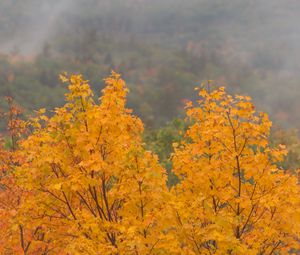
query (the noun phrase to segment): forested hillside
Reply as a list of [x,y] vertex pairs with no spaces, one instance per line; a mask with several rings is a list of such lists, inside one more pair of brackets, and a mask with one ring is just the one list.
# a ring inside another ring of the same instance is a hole
[[62,104],[65,89],[59,83],[57,78],[60,71],[81,72],[88,77],[95,91],[99,92],[103,85],[99,78],[108,75],[112,69],[123,73],[131,90],[129,104],[148,126],[159,126],[182,113],[182,109],[187,98],[192,98],[194,86],[208,79],[215,80],[217,84],[228,85],[230,91],[252,95],[259,108],[270,113],[275,122],[284,127],[299,127],[300,122],[297,116],[300,105],[298,98],[300,94],[298,87],[300,81],[299,68],[299,25],[300,3],[294,0],[244,1],[239,0],[225,1],[192,0],[188,1],[172,0],[157,1],[137,0],[115,1],[99,0],[48,1],[44,0],[0,1],[0,94],[13,96],[19,104],[30,111],[42,107],[54,107]]

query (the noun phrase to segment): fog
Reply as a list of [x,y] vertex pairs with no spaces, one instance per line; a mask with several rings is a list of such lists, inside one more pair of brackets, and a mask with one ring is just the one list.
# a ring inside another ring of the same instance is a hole
[[[12,24],[10,32],[6,27],[2,27],[2,32],[0,48],[2,52],[8,53],[17,50],[23,55],[29,55],[38,53],[43,47],[46,42],[51,39],[51,37],[57,29],[57,19],[62,15],[64,11],[69,9],[72,4],[72,0],[65,0],[59,1],[55,0],[49,1],[42,0],[38,1],[37,0],[29,1],[23,0],[20,9],[14,9],[13,6],[18,4],[22,1],[11,1],[10,4],[6,3],[7,4],[2,3],[1,10],[1,16],[5,16],[3,23],[8,22]],[[17,12],[10,14],[5,12],[8,10]]]
[[[16,52],[22,56],[33,58],[45,50],[45,45],[51,45],[53,54],[69,54],[70,51],[74,57],[82,51],[89,51],[91,43],[83,38],[90,36],[93,40],[101,42],[110,38],[118,42],[134,40],[143,45],[171,49],[178,52],[183,51],[201,61],[206,60],[205,67],[201,72],[194,72],[195,75],[199,74],[199,82],[209,78],[228,86],[232,91],[251,95],[260,107],[270,113],[284,126],[293,126],[299,128],[300,121],[297,121],[297,110],[300,109],[298,101],[300,76],[300,28],[299,24],[300,14],[300,2],[296,0],[256,0],[252,1],[236,0],[191,0],[187,1],[177,0],[74,0],[13,0],[9,1],[1,0],[0,5],[0,52],[6,54]],[[117,44],[111,44],[112,51],[123,51]],[[80,42],[79,50],[67,41],[73,41]],[[208,63],[212,62],[215,67],[210,69]],[[127,61],[126,57],[122,57],[123,62]]]
[[[0,30],[1,34],[0,43],[1,51],[9,52],[17,48],[24,54],[29,54],[41,50],[42,46],[57,32],[60,31],[59,21],[64,20],[71,28],[74,18],[82,19],[91,13],[91,22],[95,22],[93,15],[98,16],[98,28],[100,32],[104,30],[114,28],[120,32],[126,27],[125,33],[128,33],[143,37],[155,36],[158,42],[171,42],[185,46],[189,40],[202,40],[203,35],[212,41],[211,46],[230,43],[234,49],[232,57],[246,60],[248,55],[265,50],[269,52],[276,49],[281,49],[291,53],[281,58],[280,64],[283,70],[296,68],[294,64],[300,51],[299,41],[300,33],[299,21],[300,7],[300,2],[295,0],[261,0],[247,1],[193,0],[186,1],[174,0],[151,1],[143,0],[109,0],[16,0],[6,1],[2,0],[0,4],[1,23]],[[202,10],[198,17],[197,9]],[[107,29],[102,25],[108,24]],[[280,57],[282,53],[278,52]]]

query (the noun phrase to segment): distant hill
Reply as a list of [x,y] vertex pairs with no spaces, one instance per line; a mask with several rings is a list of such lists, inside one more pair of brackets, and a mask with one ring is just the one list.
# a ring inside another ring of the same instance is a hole
[[89,79],[98,92],[103,86],[102,78],[108,75],[111,69],[120,71],[128,82],[131,91],[129,103],[148,125],[157,126],[178,115],[187,98],[192,98],[194,85],[208,79],[213,79],[218,84],[227,85],[229,90],[251,95],[260,109],[267,110],[279,125],[290,127],[300,127],[299,109],[300,83],[300,29],[299,25],[300,9],[300,2],[295,0],[256,0],[252,1],[234,0],[191,0],[187,1],[175,0],[117,0],[113,1],[105,0],[13,0],[0,2],[0,81],[0,96],[11,95],[29,111],[43,106],[54,107],[62,103],[64,89],[56,79],[60,71],[81,72]]

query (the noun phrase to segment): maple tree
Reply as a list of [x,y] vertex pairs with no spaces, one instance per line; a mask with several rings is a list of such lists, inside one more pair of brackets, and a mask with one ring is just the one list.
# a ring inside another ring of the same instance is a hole
[[255,255],[288,254],[292,247],[299,248],[300,225],[299,189],[296,176],[280,170],[276,163],[281,161],[286,153],[284,146],[278,146],[272,149],[268,144],[268,140],[271,124],[266,114],[256,112],[250,98],[243,96],[232,97],[226,93],[223,87],[214,90],[209,84],[199,88],[199,99],[194,106],[190,101],[187,106],[187,112],[190,122],[185,141],[179,144],[175,144],[175,152],[173,156],[173,170],[180,179],[180,183],[173,188],[174,199],[172,203],[173,213],[177,219],[175,234],[182,246],[185,254],[251,254]]
[[13,116],[16,111],[15,109],[9,113],[10,119],[8,125],[10,133],[11,144],[14,144],[9,148],[7,148],[5,139],[1,136],[0,153],[1,156],[0,161],[0,229],[1,227],[0,236],[0,252],[6,254],[13,251],[12,242],[10,242],[10,239],[13,235],[13,230],[11,229],[12,221],[20,204],[20,200],[21,196],[20,191],[16,185],[13,176],[13,170],[18,161],[18,160],[15,154],[15,146],[16,141],[15,137],[15,130],[11,129],[13,125]]
[[158,163],[157,157],[144,149],[141,139],[143,128],[141,120],[131,115],[131,111],[125,108],[127,89],[124,82],[117,73],[113,73],[110,77],[105,80],[106,84],[98,104],[94,101],[92,92],[88,84],[81,75],[61,76],[62,81],[69,83],[69,92],[66,96],[67,102],[63,107],[55,109],[54,115],[50,118],[46,117],[43,110],[39,111],[39,116],[31,121],[34,131],[21,145],[21,151],[25,161],[17,172],[19,182],[22,188],[34,195],[26,199],[26,204],[20,211],[38,226],[43,226],[45,235],[54,244],[52,254],[166,254],[162,221],[161,221],[166,194],[166,175],[164,170]]
[[26,219],[26,224],[24,224],[24,220],[18,216],[18,212],[24,201],[30,194],[22,189],[16,182],[15,173],[15,168],[22,164],[22,158],[19,154],[18,147],[20,141],[27,131],[25,122],[19,117],[22,113],[22,109],[16,105],[11,97],[6,97],[9,108],[8,112],[1,115],[7,122],[7,132],[5,137],[1,137],[0,152],[0,229],[0,253],[9,255],[12,254],[22,254],[26,255],[33,254],[46,254],[47,246],[40,245],[44,242],[40,226],[36,226]]

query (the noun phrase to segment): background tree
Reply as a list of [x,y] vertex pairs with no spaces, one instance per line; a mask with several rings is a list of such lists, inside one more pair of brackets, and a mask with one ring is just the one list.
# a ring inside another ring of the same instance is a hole
[[272,146],[277,146],[280,144],[285,144],[288,151],[287,157],[285,157],[285,159],[281,164],[283,168],[292,171],[297,171],[299,167],[300,163],[300,141],[298,135],[298,130],[294,129],[286,130],[277,127],[272,131],[271,136],[271,142]]
[[16,181],[15,172],[16,167],[22,164],[23,162],[18,150],[20,141],[24,136],[27,131],[26,128],[26,123],[21,119],[22,109],[15,104],[12,98],[8,97],[6,98],[8,105],[8,112],[2,114],[2,118],[7,124],[7,128],[0,141],[0,209],[0,225],[1,229],[0,234],[0,254],[22,254],[26,255],[35,254],[48,254],[49,245],[45,239],[42,230],[42,226],[35,226],[32,222],[27,220],[24,222],[18,213],[26,198],[28,198],[31,194],[27,192],[17,185]]
[[161,164],[167,171],[168,175],[167,184],[169,188],[176,184],[178,180],[177,176],[173,173],[172,168],[172,163],[170,157],[173,152],[173,143],[177,143],[181,141],[186,130],[186,124],[183,119],[179,118],[174,119],[174,120],[163,127],[156,129],[151,129],[146,131],[144,135],[144,140],[147,147],[158,155]]
[[265,113],[256,113],[249,97],[237,96],[233,97],[227,94],[223,88],[213,89],[209,86],[201,88],[199,94],[200,98],[194,107],[190,101],[187,106],[187,115],[193,121],[186,133],[186,139],[175,150],[173,157],[173,170],[180,180],[173,190],[174,197],[173,204],[174,213],[177,219],[176,234],[186,254],[251,254],[256,255],[287,254],[294,247],[299,247],[300,226],[299,189],[296,176],[284,173],[277,166],[277,162],[281,161],[286,153],[285,148],[280,145],[274,148],[270,148],[268,141],[271,123]]

